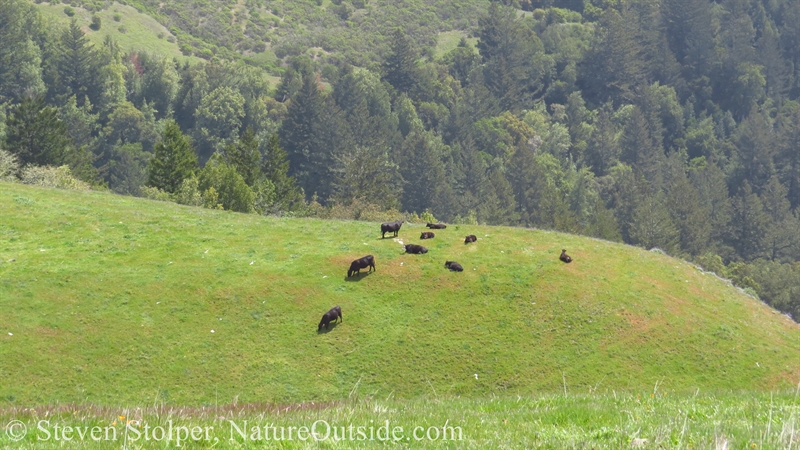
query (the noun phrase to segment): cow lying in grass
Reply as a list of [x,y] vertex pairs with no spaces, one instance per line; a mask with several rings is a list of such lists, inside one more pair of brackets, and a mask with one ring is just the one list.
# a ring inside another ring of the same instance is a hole
[[470,236],[466,236],[464,243],[466,244],[470,243],[475,242],[477,241],[477,237],[474,235],[468,235]]
[[446,225],[442,223],[433,224],[431,223],[427,223],[426,226],[427,227],[431,229],[445,229],[446,227]]
[[447,268],[452,271],[456,271],[461,272],[463,271],[463,267],[458,263],[454,261],[446,261],[445,266]]
[[406,253],[417,254],[424,254],[428,252],[428,249],[420,245],[412,244],[408,244],[404,246]]
[[347,276],[350,277],[357,273],[360,273],[360,269],[369,267],[370,268],[369,272],[376,270],[375,265],[374,259],[373,255],[367,255],[367,256],[357,259],[352,262],[348,272]]
[[328,330],[328,324],[332,322],[336,323],[338,318],[343,322],[343,318],[340,306],[337,305],[331,309],[323,315],[318,327],[318,331],[322,331],[321,330],[323,326]]
[[572,262],[572,258],[566,254],[566,250],[562,248],[562,252],[559,258],[562,262],[567,263],[568,263]]
[[399,230],[404,222],[405,221],[399,221],[395,222],[391,222],[383,223],[381,225],[382,238],[385,238],[385,234],[388,232],[393,232],[395,237],[397,237]]
[[420,238],[421,240],[426,239],[430,239],[434,238],[435,234],[432,232],[422,232]]

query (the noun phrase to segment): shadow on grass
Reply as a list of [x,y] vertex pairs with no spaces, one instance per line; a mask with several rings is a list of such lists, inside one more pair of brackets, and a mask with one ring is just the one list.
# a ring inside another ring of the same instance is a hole
[[344,280],[348,282],[357,282],[368,276],[374,272],[359,272],[350,277],[345,276]]
[[328,333],[336,328],[341,322],[332,322],[327,325],[327,327],[323,326],[323,327],[320,331],[318,328],[317,334],[319,335]]

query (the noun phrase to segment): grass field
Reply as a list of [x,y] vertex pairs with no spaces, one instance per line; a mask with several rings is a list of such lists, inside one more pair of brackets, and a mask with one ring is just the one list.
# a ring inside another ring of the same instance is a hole
[[[61,191],[3,183],[0,192],[0,407],[71,403],[105,405],[207,405],[260,402],[338,401],[355,392],[374,398],[525,396],[549,392],[592,393],[632,392],[659,386],[659,392],[766,390],[794,387],[800,379],[800,331],[798,325],[719,279],[677,259],[631,247],[583,237],[528,229],[459,225],[437,231],[426,255],[402,255],[400,241],[381,238],[375,223],[263,217],[202,209],[102,193]],[[377,272],[346,279],[349,262],[368,253],[376,256]],[[327,332],[317,334],[317,324],[323,312],[339,304],[345,320]],[[405,242],[419,243],[420,224],[404,224],[399,236]],[[453,274],[443,268],[444,260],[458,260],[467,270]],[[567,266],[557,260],[562,247],[576,259]],[[478,234],[477,244],[463,245],[465,234]]]
[[464,31],[454,30],[453,31],[441,32],[438,35],[437,45],[435,51],[435,57],[437,58],[456,48],[462,38],[466,38],[467,42],[471,47],[475,48],[478,38],[467,38],[467,35]]
[[554,394],[476,399],[428,396],[424,399],[361,398],[356,391],[351,398],[332,404],[297,404],[278,407],[267,405],[227,405],[198,408],[159,406],[130,407],[54,406],[31,409],[0,407],[0,424],[7,424],[6,433],[0,433],[0,448],[168,448],[309,448],[398,448],[551,449],[555,448],[620,449],[624,448],[693,449],[791,449],[800,446],[800,424],[796,392],[711,394],[707,393],[678,394],[656,388],[637,393],[581,394]]
[[[192,63],[199,62],[200,58],[183,56],[176,42],[170,42],[170,37],[174,38],[170,32],[153,18],[145,14],[138,12],[135,8],[114,2],[110,7],[95,13],[90,12],[80,7],[71,7],[76,12],[73,17],[67,16],[63,10],[70,5],[42,3],[35,4],[44,17],[50,19],[66,28],[72,19],[76,20],[89,40],[96,46],[101,46],[107,36],[111,36],[120,46],[124,51],[146,51],[165,56],[177,58],[181,62],[188,61]],[[92,30],[89,26],[94,13],[101,18],[101,26],[99,30]]]

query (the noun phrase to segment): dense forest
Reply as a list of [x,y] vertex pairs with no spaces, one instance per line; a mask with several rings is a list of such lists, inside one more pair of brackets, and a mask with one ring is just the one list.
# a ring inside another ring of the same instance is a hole
[[[473,14],[456,15],[432,3],[409,29],[373,23],[366,35],[333,53],[305,51],[318,44],[310,33],[280,42],[297,50],[282,53],[280,83],[271,87],[265,71],[235,58],[214,57],[193,66],[146,52],[122,52],[112,39],[94,47],[75,23],[63,30],[43,21],[30,1],[0,0],[0,178],[31,182],[57,176],[114,192],[245,212],[378,220],[415,214],[451,222],[525,226],[571,232],[653,248],[691,260],[747,288],[778,309],[800,319],[800,2],[785,0],[510,1],[452,6]],[[465,36],[456,48],[438,57],[431,48],[437,29],[464,28]],[[343,1],[327,4],[295,2],[307,8],[329,11],[356,4]],[[266,6],[247,3],[251,17]],[[381,10],[382,2],[360,6]]]

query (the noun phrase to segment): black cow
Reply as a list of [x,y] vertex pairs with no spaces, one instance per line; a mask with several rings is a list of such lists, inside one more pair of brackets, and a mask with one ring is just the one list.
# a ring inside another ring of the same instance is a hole
[[572,262],[572,258],[566,254],[566,250],[562,248],[562,252],[559,258],[562,262],[567,263],[568,263]]
[[426,226],[427,227],[431,229],[445,229],[446,227],[446,225],[442,223],[433,224],[431,223],[427,223]]
[[420,245],[412,244],[408,244],[404,246],[406,253],[417,254],[424,254],[428,252],[428,249]]
[[394,232],[394,237],[398,237],[398,232],[404,222],[405,221],[398,221],[396,222],[392,222],[382,223],[381,226],[382,238],[385,238],[385,234],[388,232]]
[[328,324],[332,322],[336,323],[337,319],[341,319],[339,320],[343,322],[343,318],[340,306],[337,305],[331,309],[323,315],[318,327],[318,331],[322,331],[321,330],[323,326],[328,330]]
[[474,235],[467,235],[464,242],[466,244],[477,241],[477,237]]
[[454,261],[446,261],[445,266],[447,268],[452,271],[456,271],[461,272],[464,270],[462,266],[458,263]]
[[349,277],[353,276],[356,273],[360,273],[360,269],[369,267],[370,268],[369,272],[376,270],[375,265],[374,259],[373,255],[370,255],[357,259],[352,262],[347,275]]
[[421,240],[426,239],[431,239],[435,237],[435,234],[432,232],[422,232],[420,238]]

